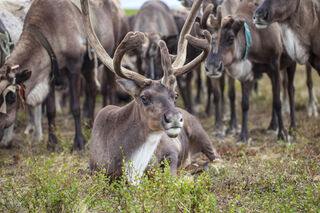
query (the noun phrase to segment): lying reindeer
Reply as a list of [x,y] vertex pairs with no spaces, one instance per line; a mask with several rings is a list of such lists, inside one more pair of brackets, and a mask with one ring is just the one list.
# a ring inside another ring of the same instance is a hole
[[[88,4],[88,0],[81,0],[85,26],[88,34],[88,38],[90,43],[97,55],[103,63],[119,77],[117,81],[125,91],[135,99],[123,107],[112,106],[108,106],[100,110],[94,122],[91,139],[90,152],[90,167],[93,171],[105,167],[107,175],[114,177],[122,175],[123,159],[125,155],[125,172],[130,182],[135,182],[136,178],[141,177],[147,166],[158,145],[176,142],[191,151],[203,151],[211,161],[216,159],[217,155],[208,137],[198,121],[191,115],[184,110],[175,108],[174,104],[177,98],[177,93],[174,91],[176,86],[176,77],[186,73],[194,68],[206,58],[210,50],[211,37],[209,31],[204,31],[205,39],[198,39],[186,34],[189,34],[198,10],[201,4],[201,0],[198,0],[194,5],[187,20],[180,36],[177,56],[176,56],[173,64],[166,45],[163,40],[159,42],[161,55],[161,59],[164,75],[161,80],[151,80],[139,74],[126,69],[120,65],[125,53],[138,47],[143,44],[145,38],[143,33],[139,32],[134,33],[132,32],[128,33],[116,50],[115,54],[113,59],[107,54],[96,37],[91,27]],[[186,58],[186,51],[187,41],[202,50],[201,54],[188,64],[184,65]],[[174,155],[181,162],[171,161],[172,169],[172,173],[175,174],[176,168],[185,159],[180,157],[179,152]],[[167,152],[171,150],[175,150],[173,146],[166,146]],[[185,152],[185,149],[181,149],[180,152]],[[198,149],[191,149],[196,146]]]

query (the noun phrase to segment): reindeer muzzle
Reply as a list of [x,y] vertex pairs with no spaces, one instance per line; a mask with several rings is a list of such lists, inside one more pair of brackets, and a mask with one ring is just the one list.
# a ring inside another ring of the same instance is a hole
[[9,85],[9,86],[5,88],[6,89],[2,92],[3,100],[3,101],[0,108],[0,113],[7,114],[7,108],[6,99],[6,95],[10,92],[16,93],[15,92],[17,91],[17,87],[20,87],[16,85]]

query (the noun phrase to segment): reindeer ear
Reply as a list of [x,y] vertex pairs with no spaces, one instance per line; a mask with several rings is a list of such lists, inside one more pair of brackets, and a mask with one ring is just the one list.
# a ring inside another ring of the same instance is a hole
[[123,90],[129,94],[134,97],[135,96],[139,94],[140,88],[134,81],[126,79],[118,79],[117,82],[121,87]]
[[24,71],[17,72],[15,75],[16,80],[16,84],[21,84],[28,80],[31,76],[32,72],[27,70],[22,70]]
[[232,28],[234,32],[234,33],[236,37],[238,33],[244,26],[244,20],[237,20],[232,24]]

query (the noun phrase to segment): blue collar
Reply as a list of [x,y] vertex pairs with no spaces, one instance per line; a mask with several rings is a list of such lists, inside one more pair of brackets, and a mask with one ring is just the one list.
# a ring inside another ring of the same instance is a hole
[[251,33],[248,25],[245,21],[244,24],[245,31],[246,43],[246,50],[243,58],[242,58],[243,60],[246,59],[249,53],[251,45]]

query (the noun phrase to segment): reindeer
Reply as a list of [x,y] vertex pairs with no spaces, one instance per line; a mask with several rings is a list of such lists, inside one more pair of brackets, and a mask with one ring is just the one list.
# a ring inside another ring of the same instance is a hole
[[159,0],[152,0],[143,4],[133,19],[131,29],[134,31],[138,31],[146,33],[147,37],[143,46],[137,50],[137,66],[139,73],[143,74],[147,77],[153,79],[157,79],[161,78],[162,74],[161,65],[159,58],[159,52],[158,43],[160,39],[164,40],[167,44],[171,53],[175,50],[175,46],[177,39],[178,34],[178,30],[175,24],[174,19],[167,5],[163,2]]
[[[75,122],[75,135],[74,144],[72,150],[84,150],[86,142],[81,130],[80,108],[78,91],[80,72],[84,75],[87,81],[89,96],[90,97],[89,104],[90,114],[93,120],[96,86],[94,76],[92,72],[93,62],[88,60],[88,52],[87,39],[84,29],[79,8],[73,2],[66,0],[59,0],[55,1],[45,0],[34,0],[27,14],[24,25],[23,31],[17,44],[3,66],[0,69],[0,94],[3,99],[0,104],[6,109],[0,113],[0,128],[7,128],[14,122],[19,105],[23,102],[31,106],[37,106],[46,101],[48,122],[49,126],[49,135],[48,148],[53,151],[58,141],[55,135],[55,109],[54,92],[55,84],[58,83],[61,76],[57,71],[62,70],[66,73],[69,81],[72,111]],[[115,26],[115,22],[120,18],[117,8],[112,1],[104,0],[91,1],[92,9],[96,12],[93,16],[95,20],[95,29],[100,29],[96,32],[102,40],[105,48],[109,48],[116,43],[116,29],[110,30],[110,26]]]
[[[219,137],[225,137],[223,118],[225,111],[224,90],[225,80],[225,76],[224,72],[215,73],[215,69],[220,71],[222,68],[221,64],[216,64],[212,62],[211,58],[207,58],[205,66],[206,72],[208,79],[208,89],[211,89],[213,94],[213,99],[215,107],[215,119],[214,130],[213,134]],[[223,11],[218,15],[223,16],[231,14],[238,8],[239,1],[233,0],[227,0],[223,1],[219,0],[206,0],[203,4],[203,8],[204,16],[209,16],[210,14],[217,15],[217,9],[220,4]],[[236,96],[235,89],[235,81],[232,77],[228,76],[228,95],[230,102],[230,107],[231,117],[227,131],[226,129],[226,134],[230,135],[234,135],[238,129],[236,112],[235,101]],[[202,27],[207,29],[212,32],[214,37],[218,31],[214,26],[211,26],[206,23],[202,23]],[[209,92],[208,97],[209,98],[208,103],[212,102],[211,101]],[[212,107],[208,105],[207,108]],[[207,6],[211,4],[213,6]],[[211,44],[214,46],[214,43]]]
[[[202,2],[198,0],[194,5],[183,29],[178,44],[178,53],[175,57],[170,57],[166,44],[161,40],[159,44],[164,75],[161,80],[152,80],[147,78],[140,74],[131,71],[121,66],[121,60],[125,53],[138,47],[144,43],[145,37],[143,33],[139,32],[129,32],[116,50],[115,54],[113,59],[107,54],[100,44],[93,31],[90,22],[90,18],[88,4],[88,0],[82,0],[82,10],[90,44],[102,62],[119,77],[117,81],[126,92],[132,96],[134,100],[122,107],[112,106],[108,106],[100,110],[94,122],[91,139],[90,152],[90,169],[95,170],[106,168],[107,175],[114,177],[118,176],[122,174],[123,159],[125,155],[125,171],[129,181],[133,182],[142,175],[148,164],[159,143],[166,144],[165,141],[169,141],[184,144],[196,145],[201,148],[196,150],[205,153],[211,161],[217,157],[208,137],[197,120],[191,115],[181,109],[175,108],[174,104],[177,98],[177,94],[174,90],[176,86],[176,77],[186,73],[194,68],[206,58],[210,50],[210,43],[211,37],[208,31],[203,31],[204,39],[198,39],[189,35],[192,26],[201,3]],[[186,56],[186,51],[187,41],[202,50],[201,54],[188,64],[184,65]],[[171,58],[176,58],[172,64]],[[172,169],[173,174],[176,169]],[[161,143],[162,139],[165,143]]]
[[[256,10],[253,16],[254,25],[259,29],[264,29],[275,22],[279,23],[282,38],[285,48],[292,60],[296,61],[301,64],[306,64],[308,61],[316,70],[320,76],[320,65],[319,61],[320,49],[320,43],[318,39],[318,32],[320,27],[320,23],[315,21],[319,19],[320,9],[320,2],[313,0],[302,0],[304,1],[296,0],[265,0]],[[317,100],[314,96],[312,89],[311,69],[307,66],[307,83],[309,91],[309,98],[308,115],[318,115],[316,107]]]
[[[280,91],[279,84],[280,80],[279,73],[280,68],[287,68],[287,73],[289,77],[289,86],[288,86],[291,110],[291,122],[290,127],[295,130],[296,126],[294,116],[294,95],[293,78],[295,71],[295,65],[283,51],[279,28],[276,24],[264,31],[258,31],[253,28],[253,24],[250,18],[249,18],[257,6],[251,3],[253,2],[249,0],[247,1],[242,1],[234,15],[226,17],[222,21],[213,16],[211,18],[212,23],[218,25],[219,32],[215,51],[210,54],[209,58],[216,61],[214,63],[220,63],[227,68],[231,76],[241,81],[243,97],[242,98],[242,107],[243,113],[242,128],[239,141],[248,141],[247,118],[247,112],[249,108],[249,93],[252,81],[256,73],[266,72],[271,79],[273,91],[273,108],[272,119],[268,129],[276,130],[279,125],[278,138],[288,140],[287,132],[283,126],[281,111]],[[245,31],[250,30],[250,41],[248,41],[248,36],[245,36]],[[251,42],[251,47],[248,51],[248,42]],[[245,22],[247,26],[244,28]]]

